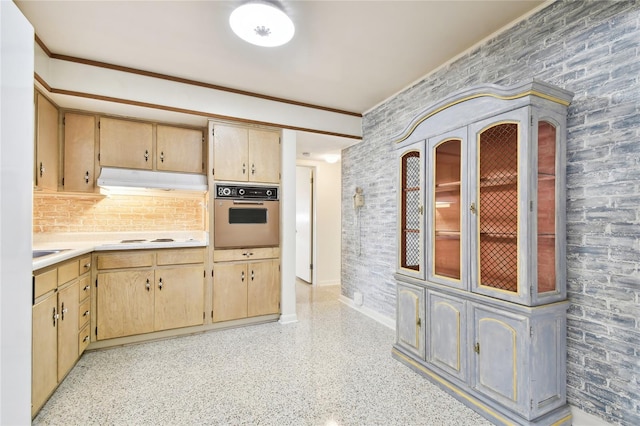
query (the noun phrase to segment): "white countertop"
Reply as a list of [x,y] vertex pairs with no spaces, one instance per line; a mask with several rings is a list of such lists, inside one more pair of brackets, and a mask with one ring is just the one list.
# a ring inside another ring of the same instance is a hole
[[[57,253],[33,259],[33,271],[79,256],[96,251],[130,250],[170,248],[195,247],[208,247],[208,234],[204,231],[189,232],[177,231],[173,232],[99,233],[93,234],[34,234],[33,250],[62,250]],[[170,239],[174,241],[153,242],[157,239]],[[123,243],[122,240],[142,240],[134,242]]]

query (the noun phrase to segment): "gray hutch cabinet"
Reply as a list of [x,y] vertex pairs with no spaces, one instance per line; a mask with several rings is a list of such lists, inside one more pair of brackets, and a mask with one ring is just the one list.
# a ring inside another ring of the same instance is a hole
[[571,424],[571,416],[566,400],[566,319],[565,214],[566,110],[572,98],[572,93],[537,80],[531,80],[512,87],[482,85],[455,94],[420,112],[394,140],[399,165],[398,184],[398,237],[396,342],[392,351],[394,357],[430,379],[464,403],[497,424],[540,425]]

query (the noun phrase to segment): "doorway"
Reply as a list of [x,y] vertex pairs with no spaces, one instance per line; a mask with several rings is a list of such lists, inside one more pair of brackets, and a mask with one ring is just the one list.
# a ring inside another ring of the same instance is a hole
[[313,227],[314,222],[313,217],[313,184],[314,168],[305,166],[296,166],[296,276],[300,279],[310,284],[313,284],[313,240],[314,236]]

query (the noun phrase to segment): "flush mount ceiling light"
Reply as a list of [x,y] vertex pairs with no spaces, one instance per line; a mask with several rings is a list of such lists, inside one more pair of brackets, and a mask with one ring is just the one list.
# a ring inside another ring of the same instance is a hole
[[260,0],[253,0],[243,4],[234,10],[230,15],[229,22],[232,29],[239,37],[246,41],[255,45],[267,47],[273,47],[283,45],[292,39],[295,31],[294,25],[290,18],[285,14],[278,4]]

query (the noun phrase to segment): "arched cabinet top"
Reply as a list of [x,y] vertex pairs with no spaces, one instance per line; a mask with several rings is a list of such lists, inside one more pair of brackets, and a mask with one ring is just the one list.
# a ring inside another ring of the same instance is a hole
[[473,117],[473,121],[480,120],[514,109],[528,105],[535,105],[554,110],[562,114],[566,114],[566,108],[570,103],[573,97],[571,92],[536,79],[532,79],[515,85],[506,87],[493,84],[483,84],[457,92],[430,106],[420,111],[400,133],[394,136],[392,140],[397,148],[447,132],[470,123],[469,117]]

